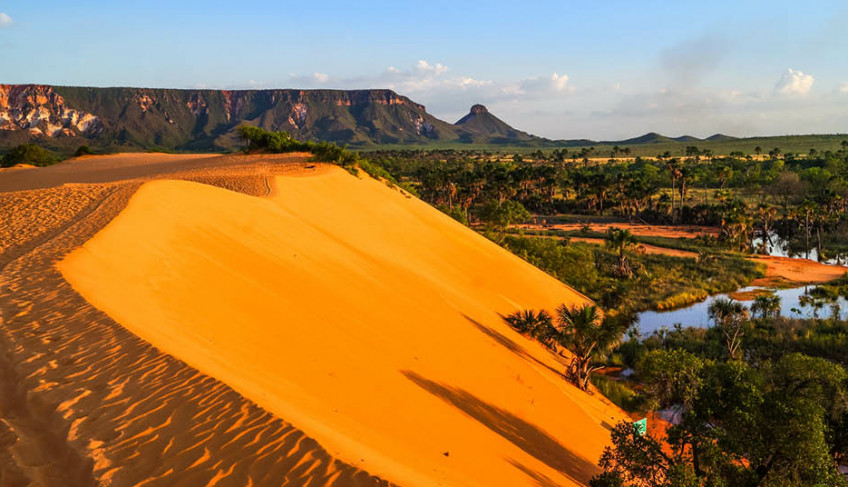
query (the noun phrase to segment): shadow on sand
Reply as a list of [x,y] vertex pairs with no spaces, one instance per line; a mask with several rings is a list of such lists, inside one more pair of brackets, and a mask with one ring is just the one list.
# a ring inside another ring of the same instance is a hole
[[[400,372],[417,385],[455,407],[532,456],[578,483],[587,484],[593,475],[599,472],[598,467],[565,447],[552,437],[538,427],[505,410],[484,401],[464,390],[434,382],[412,371],[406,370]],[[510,459],[511,463],[542,485],[556,485],[546,477],[525,467],[518,467],[518,462]]]
[[528,352],[520,345],[501,333],[483,324],[464,314],[463,317],[474,325],[477,329],[491,338],[498,343],[517,355],[526,360],[541,366],[545,368],[565,380],[563,373],[542,362]]

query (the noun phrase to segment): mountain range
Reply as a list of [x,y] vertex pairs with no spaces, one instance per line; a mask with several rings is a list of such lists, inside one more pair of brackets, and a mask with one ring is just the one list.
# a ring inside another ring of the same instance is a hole
[[[434,143],[479,144],[538,147],[591,145],[597,143],[589,140],[550,140],[515,129],[491,113],[482,105],[474,105],[468,114],[454,124],[441,120],[427,112],[424,106],[388,89],[356,90],[207,90],[69,87],[42,85],[0,85],[0,150],[20,144],[33,142],[52,149],[67,150],[83,145],[112,150],[150,148],[190,151],[217,151],[230,149],[237,145],[235,127],[245,123],[271,130],[283,130],[302,140],[323,140],[356,147],[370,147],[387,144],[420,146]],[[651,133],[644,136],[619,142],[623,144],[642,144],[675,141],[696,141],[703,140],[688,136],[673,138]],[[706,140],[730,139],[718,134]]]

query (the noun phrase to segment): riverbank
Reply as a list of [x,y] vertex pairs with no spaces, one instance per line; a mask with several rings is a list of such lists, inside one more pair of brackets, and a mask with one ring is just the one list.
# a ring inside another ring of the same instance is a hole
[[[737,287],[723,286],[713,286],[711,290],[702,289],[698,290],[689,289],[684,292],[685,280],[676,279],[678,287],[676,292],[669,292],[660,299],[653,301],[653,305],[645,309],[661,313],[686,309],[704,302],[712,296],[721,294],[738,301],[751,301],[759,296],[772,294],[775,289],[788,289],[801,287],[806,285],[827,283],[840,278],[848,271],[847,267],[824,264],[807,259],[793,258],[778,256],[744,256],[737,254],[739,261],[747,261],[759,267],[760,277],[750,276],[743,281],[739,281]],[[697,252],[644,243],[638,243],[634,250],[636,254],[646,257],[672,257],[682,259],[690,264],[684,264],[685,268],[699,267],[702,263],[697,261],[699,256]],[[590,233],[591,236],[561,235],[530,235],[534,237],[549,240],[560,240],[567,239],[572,243],[602,246],[606,243],[604,239]],[[664,263],[669,267],[671,260]]]
[[749,259],[766,266],[765,277],[754,280],[751,286],[785,288],[808,284],[818,284],[832,281],[843,277],[848,271],[848,267],[824,264],[807,259],[773,256],[756,256]]

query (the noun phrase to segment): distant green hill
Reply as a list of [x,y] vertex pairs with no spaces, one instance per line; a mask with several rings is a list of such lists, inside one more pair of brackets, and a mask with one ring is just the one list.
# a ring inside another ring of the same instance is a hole
[[716,142],[724,142],[733,140],[737,140],[740,138],[721,134],[715,134],[705,139],[704,140]]
[[651,144],[665,142],[665,143],[676,142],[677,140],[664,136],[654,132],[652,132],[641,136],[616,142],[613,142],[618,145],[632,145]]

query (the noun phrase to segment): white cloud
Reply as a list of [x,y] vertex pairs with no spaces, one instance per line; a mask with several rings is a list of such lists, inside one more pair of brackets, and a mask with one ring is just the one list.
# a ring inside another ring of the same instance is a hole
[[[560,75],[555,72],[549,77],[538,77],[525,79],[519,82],[517,94],[534,95],[548,95],[565,94],[574,91],[573,87],[569,86],[569,77],[566,75]],[[508,89],[507,91],[513,91]]]
[[439,63],[432,65],[424,60],[419,60],[416,67],[416,71],[422,74],[429,74],[434,76],[438,76],[448,71],[447,67]]
[[494,106],[513,106],[517,103],[528,103],[534,107],[539,104],[550,107],[550,102],[565,103],[572,98],[568,95],[575,90],[568,75],[555,72],[551,75],[509,80],[497,80],[479,79],[453,72],[449,67],[441,63],[421,60],[408,67],[391,66],[381,73],[348,78],[316,73],[309,75],[290,74],[286,82],[288,86],[295,88],[324,88],[329,86],[342,89],[358,89],[387,88],[427,106],[428,111],[449,120],[457,119],[465,114],[468,107],[478,103]]
[[325,85],[331,82],[331,78],[328,74],[316,72],[309,75],[301,75],[289,74],[289,80],[291,88],[307,88],[321,86]]
[[551,85],[555,91],[563,91],[567,88],[569,77],[566,75],[559,76],[556,72],[551,75]]
[[[388,67],[380,72],[351,77],[320,73],[292,74],[271,87],[357,89],[388,88],[426,106],[430,113],[450,122],[461,118],[474,103],[487,105],[489,110],[516,128],[551,138],[590,138],[596,140],[618,140],[654,131],[674,136],[686,134],[706,136],[719,132],[742,136],[807,132],[833,132],[848,122],[848,82],[830,84],[832,90],[827,96],[813,89],[815,78],[795,69],[787,70],[775,87],[764,85],[760,79],[736,86],[719,83],[680,84],[685,72],[679,76],[663,72],[650,82],[579,78],[580,87],[576,89],[574,78],[559,71],[547,75],[518,77],[511,79],[479,79],[466,72],[456,72],[448,66],[434,61],[421,60],[405,65]],[[246,87],[268,87],[263,83],[249,82]],[[698,71],[705,76],[711,72]]]
[[381,84],[402,94],[416,95],[423,93],[433,94],[438,93],[443,94],[450,91],[463,91],[491,86],[492,82],[488,80],[480,80],[466,76],[450,76],[448,67],[439,63],[432,64],[424,60],[419,60],[414,67],[407,69],[399,69],[395,67],[390,67],[376,78],[364,78],[357,80],[347,80],[359,85],[373,86]]
[[799,70],[789,68],[782,76],[775,86],[775,91],[780,94],[791,96],[803,96],[809,93],[813,85],[815,80],[813,76],[804,73]]
[[0,13],[0,27],[4,28],[9,27],[13,24],[13,22],[12,18],[5,13],[1,12]]

